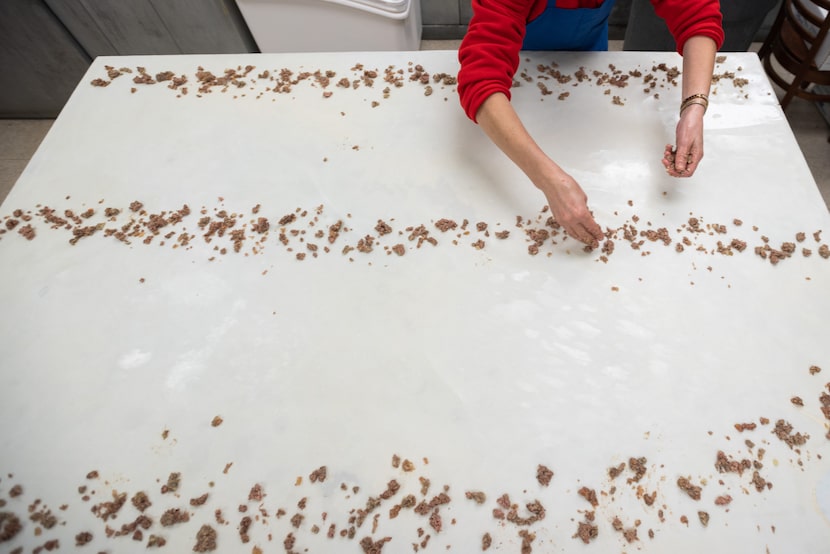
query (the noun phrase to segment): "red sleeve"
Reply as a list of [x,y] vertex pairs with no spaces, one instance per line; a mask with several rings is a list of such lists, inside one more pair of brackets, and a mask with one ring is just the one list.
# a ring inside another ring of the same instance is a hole
[[497,92],[502,92],[509,98],[514,75],[519,65],[519,52],[524,39],[527,22],[543,11],[546,4],[546,0],[472,0],[473,15],[459,50],[458,56],[461,66],[458,76],[458,90],[462,107],[469,118],[475,121],[477,111],[486,98]]
[[693,36],[705,36],[714,40],[719,50],[724,40],[724,34],[719,0],[651,0],[657,15],[665,20],[670,31],[676,42],[677,52],[681,54],[686,41]]

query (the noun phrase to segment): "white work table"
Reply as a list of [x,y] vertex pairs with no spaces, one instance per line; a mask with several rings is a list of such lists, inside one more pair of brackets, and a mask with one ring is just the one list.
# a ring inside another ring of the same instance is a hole
[[[455,51],[99,58],[92,65],[2,207],[0,243],[0,513],[16,514],[24,528],[0,550],[29,552],[52,539],[71,551],[80,532],[93,534],[81,551],[145,552],[150,534],[166,539],[165,552],[191,552],[202,524],[215,528],[220,552],[283,552],[290,532],[297,552],[361,552],[360,539],[390,537],[382,552],[477,552],[485,532],[492,536],[491,551],[521,552],[522,529],[533,533],[532,552],[818,553],[830,545],[830,442],[819,399],[830,378],[830,262],[818,253],[830,240],[830,217],[755,54],[731,54],[715,68],[719,75],[706,119],[705,158],[693,179],[679,180],[666,176],[659,159],[673,138],[681,92],[656,65],[681,66],[671,53],[524,53],[513,102],[539,144],[582,184],[599,224],[615,232],[614,253],[588,252],[560,233],[529,254],[527,230],[546,229],[545,199],[463,114],[453,84],[409,80],[418,63],[431,75],[459,71]],[[217,74],[255,65],[240,85],[198,94],[197,67]],[[526,526],[493,517],[505,492],[527,518],[526,504],[538,499],[546,517]],[[141,540],[107,535],[141,515],[129,500],[141,490],[153,501]],[[187,91],[132,82],[139,68],[188,76]],[[272,91],[281,70],[335,72],[326,88],[311,75],[280,94]],[[451,502],[390,517],[390,510],[410,493],[428,502],[446,488]],[[348,521],[394,479],[401,487],[358,525]],[[774,250],[791,241],[797,251],[776,265],[754,253],[764,236]],[[644,237],[638,250],[623,235],[623,225],[670,234],[670,245]],[[778,419],[810,438],[794,450],[772,433]],[[112,499],[113,490],[128,496],[116,519],[105,520],[91,508]],[[720,474],[715,466],[718,451],[759,467]],[[572,536],[591,510],[599,534],[589,545]],[[592,72],[611,73],[609,63],[630,77],[625,88],[598,82]],[[95,211],[64,228],[43,221],[46,205],[59,216]],[[643,456],[646,472],[639,477],[630,468],[612,480],[607,469]],[[190,521],[162,527],[161,515],[173,507],[188,511]],[[568,76],[584,66],[590,80],[560,83],[539,65]],[[103,88],[89,83],[107,77],[106,65],[133,69]],[[222,216],[236,222],[222,237],[204,235]],[[677,487],[680,476],[703,488],[698,502]],[[182,476],[177,492],[160,493],[172,471]],[[168,222],[154,237],[146,222],[160,213]],[[536,481],[540,463],[555,472],[548,487]],[[613,524],[615,518],[638,534],[630,545]],[[96,232],[71,244],[73,229],[100,225]],[[45,505],[59,524],[37,531]],[[420,224],[438,244],[408,239]],[[744,252],[720,253],[734,238],[747,243]],[[435,226],[443,217],[466,227],[443,232]],[[414,463],[414,471],[392,467],[395,454]],[[253,518],[244,545],[238,526],[245,515]],[[577,491],[594,488],[599,502],[594,508]],[[325,465],[326,481],[313,483],[309,474]],[[464,497],[468,490],[486,493],[483,505]],[[435,506],[443,523],[439,533],[429,523]],[[329,244],[329,227],[341,220],[340,236]],[[266,234],[253,229],[260,216],[271,224]],[[17,232],[28,223],[37,235],[30,241]],[[773,485],[757,491],[752,471]],[[365,70],[378,71],[371,87],[361,80]],[[383,82],[388,67],[404,86]],[[177,223],[168,218],[185,204],[189,209]],[[242,228],[239,252],[228,234]],[[248,500],[255,483],[267,496]],[[393,230],[386,235],[375,228],[380,219]],[[208,492],[204,506],[188,503]],[[420,477],[432,483],[424,497]]]

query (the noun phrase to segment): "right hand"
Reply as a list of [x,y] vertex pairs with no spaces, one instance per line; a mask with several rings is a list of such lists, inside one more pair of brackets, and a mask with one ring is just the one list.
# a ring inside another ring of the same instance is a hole
[[575,180],[558,166],[538,145],[527,132],[505,94],[498,92],[489,96],[482,104],[477,113],[477,121],[489,137],[528,177],[545,195],[556,221],[564,228],[568,235],[595,248],[604,237],[602,230],[595,221],[587,206],[587,196]]
[[563,171],[545,184],[537,185],[545,195],[556,222],[560,224],[570,236],[594,248],[605,238],[601,228],[596,222],[587,205],[587,196],[576,180]]

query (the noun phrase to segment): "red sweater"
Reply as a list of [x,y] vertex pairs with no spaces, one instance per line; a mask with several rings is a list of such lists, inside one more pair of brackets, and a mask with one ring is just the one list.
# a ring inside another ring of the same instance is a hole
[[[502,92],[510,99],[510,87],[519,63],[519,54],[525,35],[526,24],[540,15],[551,1],[559,8],[591,8],[602,4],[604,0],[473,0],[473,16],[458,53],[461,68],[458,77],[458,90],[462,106],[469,118],[475,121],[477,111],[486,98],[497,92]],[[720,49],[724,38],[719,0],[651,0],[657,15],[665,20],[677,44],[677,52],[682,53],[685,42],[693,36],[704,36],[712,38]]]

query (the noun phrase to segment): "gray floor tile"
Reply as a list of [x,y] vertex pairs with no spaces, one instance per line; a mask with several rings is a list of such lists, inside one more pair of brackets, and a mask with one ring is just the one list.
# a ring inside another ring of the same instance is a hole
[[0,205],[4,201],[9,192],[27,165],[28,159],[20,160],[0,160]]
[[0,119],[0,160],[29,160],[52,125],[53,119],[33,120]]
[[462,40],[421,40],[420,50],[457,50]]
[[787,108],[785,113],[801,150],[806,160],[827,205],[830,206],[830,129],[818,110],[815,104],[801,99],[794,99]]

